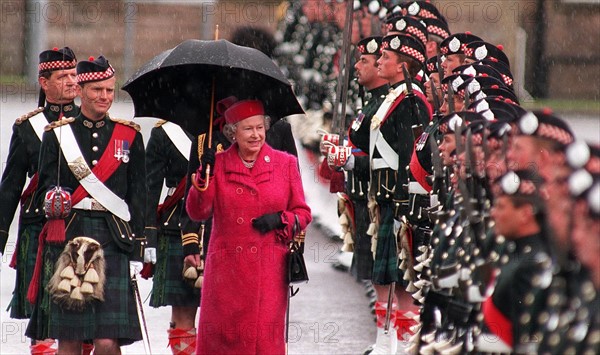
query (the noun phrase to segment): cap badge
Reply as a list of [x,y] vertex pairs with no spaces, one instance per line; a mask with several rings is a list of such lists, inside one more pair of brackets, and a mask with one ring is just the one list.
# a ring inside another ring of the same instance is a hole
[[366,48],[368,53],[372,53],[370,54],[377,52],[378,48],[378,44],[376,40],[374,39],[372,39],[372,40],[368,42]]
[[397,31],[403,31],[406,27],[406,21],[403,19],[401,19],[397,21],[395,25]]
[[481,60],[485,59],[488,55],[488,51],[485,45],[482,45],[475,50],[475,57],[477,60]]
[[459,89],[457,88],[464,83],[464,79],[463,81],[462,77],[459,76],[453,80],[452,83],[452,88],[453,88],[455,92]]
[[398,37],[394,37],[390,42],[390,44],[391,48],[395,50],[399,48],[401,44],[401,42],[399,38]]
[[523,116],[519,122],[519,127],[521,131],[525,134],[530,135],[534,133],[537,129],[539,125],[538,119],[537,118],[532,112],[528,112]]
[[449,42],[449,48],[451,52],[456,52],[460,49],[461,45],[461,43],[459,39],[455,37]]
[[420,10],[420,7],[418,3],[414,2],[408,8],[408,13],[413,16],[418,14]]
[[481,86],[479,82],[476,80],[472,80],[469,84],[467,89],[469,93],[473,93],[477,91],[481,90]]
[[512,195],[516,193],[519,189],[520,183],[520,179],[518,175],[514,172],[513,171],[509,171],[502,179],[502,180],[500,184],[503,191],[507,194]]

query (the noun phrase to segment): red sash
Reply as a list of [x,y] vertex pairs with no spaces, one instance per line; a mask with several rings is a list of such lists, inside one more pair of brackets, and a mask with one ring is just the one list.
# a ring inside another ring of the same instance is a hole
[[157,213],[157,218],[160,218],[162,214],[178,203],[183,198],[185,191],[186,182],[187,180],[185,175],[178,184],[173,194],[167,197],[163,203],[158,206]]

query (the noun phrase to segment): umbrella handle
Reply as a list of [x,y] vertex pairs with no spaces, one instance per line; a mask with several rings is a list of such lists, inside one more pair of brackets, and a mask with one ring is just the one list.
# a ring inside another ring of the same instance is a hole
[[206,170],[206,177],[205,184],[202,186],[199,185],[196,179],[196,175],[194,172],[191,176],[191,180],[192,184],[197,190],[202,192],[207,190],[209,185],[210,175],[210,165],[207,165]]

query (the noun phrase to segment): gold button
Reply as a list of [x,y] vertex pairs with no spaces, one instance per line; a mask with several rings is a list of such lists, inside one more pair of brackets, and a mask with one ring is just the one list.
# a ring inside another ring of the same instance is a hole
[[237,195],[238,194],[242,194],[243,193],[243,189],[240,187],[239,186],[236,190]]
[[237,221],[238,224],[242,224],[244,221],[245,220],[241,217],[239,217],[238,216]]

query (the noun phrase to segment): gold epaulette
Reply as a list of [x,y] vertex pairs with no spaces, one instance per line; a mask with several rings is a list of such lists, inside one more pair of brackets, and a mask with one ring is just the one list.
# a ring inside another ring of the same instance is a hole
[[30,118],[44,111],[44,107],[38,107],[38,108],[24,115],[23,115],[16,119],[15,124],[18,125],[19,125]]
[[154,126],[156,128],[157,128],[168,122],[167,120],[161,119],[159,120],[158,121]]
[[69,124],[75,121],[75,118],[73,117],[66,117],[58,121],[54,121],[49,124],[45,126],[44,130],[46,131],[50,131],[54,129],[63,125]]
[[141,129],[140,125],[132,121],[123,119],[115,118],[110,117],[110,120],[114,122],[128,126],[133,128],[140,133]]

